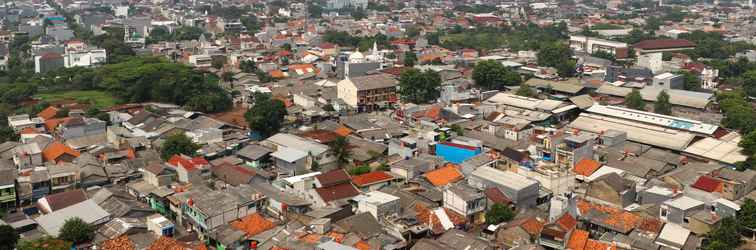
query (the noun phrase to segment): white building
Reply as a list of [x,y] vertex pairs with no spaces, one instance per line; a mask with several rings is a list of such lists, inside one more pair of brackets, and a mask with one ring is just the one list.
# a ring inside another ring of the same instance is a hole
[[327,8],[330,9],[339,9],[347,7],[352,7],[357,8],[366,9],[368,4],[368,0],[328,0],[327,3]]
[[353,198],[358,204],[356,214],[367,212],[373,215],[377,220],[381,221],[388,216],[400,213],[400,208],[399,197],[394,196],[380,191],[373,191],[359,195]]
[[67,51],[63,56],[64,61],[64,65],[66,68],[77,67],[90,67],[98,65],[105,64],[107,60],[107,54],[105,49],[91,49],[93,50],[71,51]]
[[592,54],[600,51],[607,52],[613,55],[617,58],[626,58],[628,55],[629,48],[627,43],[619,42],[596,38],[583,36],[570,36],[570,48],[576,51],[581,51],[590,54]]
[[203,68],[212,66],[212,57],[208,55],[191,55],[189,58],[189,64],[193,66],[194,67],[199,67]]

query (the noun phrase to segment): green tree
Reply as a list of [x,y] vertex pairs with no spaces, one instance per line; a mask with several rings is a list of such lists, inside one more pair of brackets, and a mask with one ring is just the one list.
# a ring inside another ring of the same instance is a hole
[[405,67],[412,67],[416,64],[417,60],[417,57],[415,53],[411,51],[406,51],[404,55],[404,59],[403,63]]
[[626,107],[638,110],[645,110],[645,102],[642,98],[642,97],[640,93],[637,89],[633,89],[625,98],[625,102],[624,102]]
[[480,61],[474,66],[472,78],[478,86],[488,90],[499,89],[505,86],[515,86],[521,83],[522,80],[519,74],[505,67],[499,62],[492,60]]
[[509,207],[502,204],[497,203],[492,206],[485,214],[485,219],[486,223],[495,225],[503,222],[509,221],[514,218],[515,215],[513,210]]
[[257,70],[258,69],[255,62],[251,60],[244,60],[240,62],[239,68],[242,72],[247,73],[255,73]]
[[670,97],[665,90],[663,90],[658,94],[656,102],[654,104],[654,112],[660,114],[666,115],[670,115],[672,111],[672,106],[670,103],[669,99]]
[[264,138],[271,136],[279,132],[283,124],[284,119],[287,114],[287,111],[283,102],[283,101],[277,99],[273,99],[270,94],[259,93],[255,93],[253,97],[253,104],[249,110],[245,114],[245,118],[247,121],[251,130],[258,133]]
[[[740,233],[741,229],[741,226],[736,218],[731,217],[727,217],[722,219],[717,227],[712,230],[707,234],[707,238],[710,240],[710,244],[705,249],[715,249],[719,250],[730,249],[735,249],[743,243]],[[723,248],[719,247],[726,246]]]
[[349,148],[349,140],[347,137],[339,136],[333,141],[329,145],[334,156],[336,157],[338,165],[341,167],[345,165],[350,162],[351,156],[351,152]]
[[756,70],[750,70],[743,75],[743,89],[746,95],[753,97],[756,97]]
[[756,202],[748,197],[744,202],[739,211],[737,216],[738,220],[742,226],[752,229],[756,229]]
[[529,86],[524,84],[522,84],[515,93],[517,95],[527,97],[534,97],[536,96],[536,92]]
[[684,90],[697,91],[701,89],[701,81],[699,77],[695,74],[691,72],[685,71],[680,71],[676,73],[682,76],[684,84],[683,86]]
[[404,69],[399,78],[400,92],[403,100],[410,102],[419,104],[433,102],[440,96],[439,88],[441,81],[440,75],[437,72],[430,70],[423,72],[414,68]]
[[[744,136],[741,140],[738,145],[742,148],[742,153],[748,156],[754,157],[756,154],[756,130],[753,130]],[[754,228],[756,228],[756,224],[754,224]]]
[[1,225],[0,228],[0,250],[11,250],[15,249],[15,247],[19,239],[19,235],[18,234],[13,227],[12,227],[8,225]]
[[566,45],[562,43],[558,42],[552,42],[544,45],[538,50],[537,59],[538,65],[541,66],[553,67],[556,68],[560,76],[567,77],[574,75],[574,71],[576,62],[572,57],[572,50]]
[[350,175],[354,176],[363,174],[368,173],[371,171],[370,167],[366,165],[362,165],[364,166],[358,166],[353,168],[349,170]]
[[285,43],[281,46],[281,50],[286,51],[291,51],[292,49],[291,44],[287,43]]
[[221,74],[222,81],[223,80],[225,82],[233,83],[234,77],[234,73],[229,71],[226,71]]
[[224,56],[214,56],[213,58],[212,56],[212,60],[211,64],[213,68],[218,69],[222,69],[226,62],[226,57]]
[[0,143],[10,141],[18,141],[19,137],[19,136],[11,127],[7,126],[0,126]]
[[173,155],[182,154],[192,156],[196,154],[196,150],[200,149],[202,146],[196,144],[188,137],[183,133],[176,133],[169,136],[163,143],[161,149],[161,157],[165,160],[170,159]]
[[450,126],[450,129],[455,132],[458,136],[463,136],[464,134],[464,129],[458,124],[454,124]]
[[94,239],[95,233],[95,228],[78,217],[74,217],[66,220],[60,230],[59,235],[59,239],[77,244],[88,242]]

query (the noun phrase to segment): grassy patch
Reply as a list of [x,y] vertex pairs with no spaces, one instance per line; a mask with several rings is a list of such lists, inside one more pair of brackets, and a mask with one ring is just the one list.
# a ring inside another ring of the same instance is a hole
[[51,102],[63,100],[75,100],[81,103],[92,103],[98,108],[105,108],[113,106],[118,103],[118,99],[104,91],[91,90],[81,91],[62,91],[55,92],[41,93],[35,96],[36,97],[44,101]]

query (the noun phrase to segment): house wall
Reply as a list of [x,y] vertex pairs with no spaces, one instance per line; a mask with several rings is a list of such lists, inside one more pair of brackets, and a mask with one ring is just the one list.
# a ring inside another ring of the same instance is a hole
[[343,100],[347,104],[356,109],[358,103],[357,94],[357,88],[350,80],[346,79],[337,83],[337,97]]
[[0,187],[0,208],[4,208],[4,209],[17,207],[16,206],[16,197],[15,186],[13,185],[8,185]]
[[695,218],[690,218],[686,228],[697,235],[704,235],[708,233],[712,229],[711,225],[708,224],[702,221]]
[[522,189],[517,189],[513,187],[503,184],[496,183],[478,176],[472,175],[468,177],[468,183],[472,186],[482,190],[491,187],[499,187],[504,194],[511,199],[515,203],[516,207],[531,207],[536,205],[539,191],[539,185],[535,183]]
[[590,183],[588,188],[586,192],[586,196],[590,198],[596,199],[612,205],[616,207],[622,207],[622,199],[618,193],[613,190],[610,186],[603,181]]

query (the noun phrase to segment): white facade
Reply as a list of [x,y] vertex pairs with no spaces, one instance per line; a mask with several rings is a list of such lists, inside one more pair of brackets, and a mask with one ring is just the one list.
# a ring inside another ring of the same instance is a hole
[[212,65],[212,57],[208,55],[191,55],[189,58],[189,62],[192,66],[197,67],[211,67]]
[[637,65],[643,67],[645,67],[649,69],[655,74],[663,70],[663,54],[661,53],[650,53],[646,54],[643,54],[638,56],[637,61]]
[[372,191],[353,198],[358,202],[357,213],[367,212],[373,215],[377,220],[381,221],[388,216],[394,214],[398,214],[400,210],[399,197],[394,196],[389,194],[378,191]]
[[342,100],[348,105],[352,107],[357,107],[358,103],[358,90],[355,84],[348,78],[342,80],[337,83],[337,97]]
[[70,51],[66,52],[63,56],[64,60],[64,65],[66,68],[77,67],[89,67],[106,63],[107,59],[107,54],[105,49],[93,49],[95,50],[75,51]]

